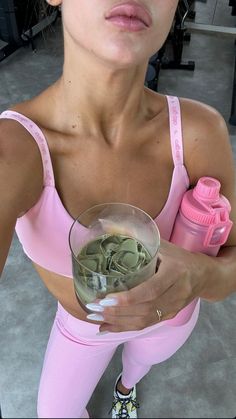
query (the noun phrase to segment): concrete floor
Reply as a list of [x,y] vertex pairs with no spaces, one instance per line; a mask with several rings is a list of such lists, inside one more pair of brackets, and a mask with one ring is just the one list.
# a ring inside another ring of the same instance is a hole
[[[138,396],[141,406],[139,413],[139,418],[230,418],[236,416],[236,351],[235,320],[236,300],[235,295],[222,302],[211,304],[203,302],[199,321],[194,332],[182,349],[166,362],[152,368],[151,372],[138,384]],[[41,283],[30,262],[23,253],[16,236],[14,238],[1,280],[0,289],[0,305],[1,309],[0,332],[0,399],[4,418],[35,418],[38,383],[45,349],[56,308],[56,303]],[[234,51],[234,37],[193,32],[190,43],[185,46],[183,58],[195,60],[196,67],[194,72],[175,70],[162,70],[159,85],[159,92],[193,98],[205,102],[219,110],[228,122],[230,114],[233,77]],[[0,111],[5,110],[12,103],[16,103],[35,95],[45,88],[59,76],[62,59],[60,20],[52,29],[36,39],[37,52],[33,53],[29,47],[21,48],[0,64]],[[114,379],[121,369],[120,347],[98,385],[88,407],[91,417],[106,418],[110,409]],[[233,149],[236,161],[236,127],[228,125]],[[198,19],[205,18],[205,8],[212,2],[216,6],[215,0],[211,0],[207,3],[199,3]],[[231,11],[226,0],[217,3],[221,6],[225,5],[225,15]],[[225,25],[223,15],[220,24]]]

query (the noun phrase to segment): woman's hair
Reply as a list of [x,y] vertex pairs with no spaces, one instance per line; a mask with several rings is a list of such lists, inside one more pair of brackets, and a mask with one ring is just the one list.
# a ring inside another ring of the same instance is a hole
[[46,16],[50,14],[49,11],[50,10],[54,7],[52,6],[51,6],[45,1],[47,0],[38,0],[38,8],[40,15],[39,17],[41,18],[42,16]]
[[[41,31],[42,38],[44,42],[44,47],[49,48],[52,53],[52,48],[55,48],[53,53],[57,54],[55,53],[60,50],[61,53],[61,46],[57,48],[52,47],[51,42],[50,44],[50,39],[55,33],[54,25],[58,17],[61,17],[61,13],[60,8],[59,6],[52,6],[48,4],[46,0],[35,0],[34,3],[34,10],[37,16],[37,20],[38,22],[46,18],[51,16],[53,12],[54,17],[53,20],[48,22],[46,26]],[[58,31],[57,34],[57,39],[59,42],[58,35]],[[61,35],[64,35],[63,34],[61,31]],[[60,24],[61,28],[63,27]],[[62,42],[63,40],[63,36],[62,37]],[[57,12],[55,15],[55,11]]]
[[36,0],[35,3],[35,7],[37,8],[39,16],[38,15],[39,19],[40,19],[46,16],[49,16],[56,8],[59,14],[61,10],[61,7],[59,6],[52,6],[48,4],[46,0]]

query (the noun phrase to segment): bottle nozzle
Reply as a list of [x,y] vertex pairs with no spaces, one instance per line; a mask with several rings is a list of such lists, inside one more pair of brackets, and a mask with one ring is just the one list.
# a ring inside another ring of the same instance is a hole
[[194,189],[193,194],[195,199],[212,200],[217,200],[219,197],[220,190],[221,186],[220,182],[216,179],[211,177],[201,177],[198,181],[196,186]]

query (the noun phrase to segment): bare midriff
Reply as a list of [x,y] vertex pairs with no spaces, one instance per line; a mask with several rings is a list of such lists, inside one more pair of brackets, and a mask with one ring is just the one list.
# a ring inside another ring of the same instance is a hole
[[100,324],[100,322],[89,321],[86,317],[88,313],[84,311],[79,303],[75,294],[73,280],[72,278],[57,274],[46,269],[40,266],[35,263],[33,263],[36,270],[44,284],[55,299],[60,302],[60,303],[68,313],[77,318],[84,321],[94,324]]

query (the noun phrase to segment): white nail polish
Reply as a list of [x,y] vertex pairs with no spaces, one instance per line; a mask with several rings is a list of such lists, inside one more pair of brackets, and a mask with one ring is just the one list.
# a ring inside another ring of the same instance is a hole
[[104,321],[104,319],[102,315],[94,314],[90,314],[86,316],[87,318],[87,319],[95,321]]
[[86,305],[86,308],[92,311],[97,312],[103,312],[104,310],[104,308],[98,304],[92,303],[90,303]]
[[102,306],[105,307],[113,306],[117,305],[118,302],[117,301],[115,298],[106,298],[102,300],[98,303]]

